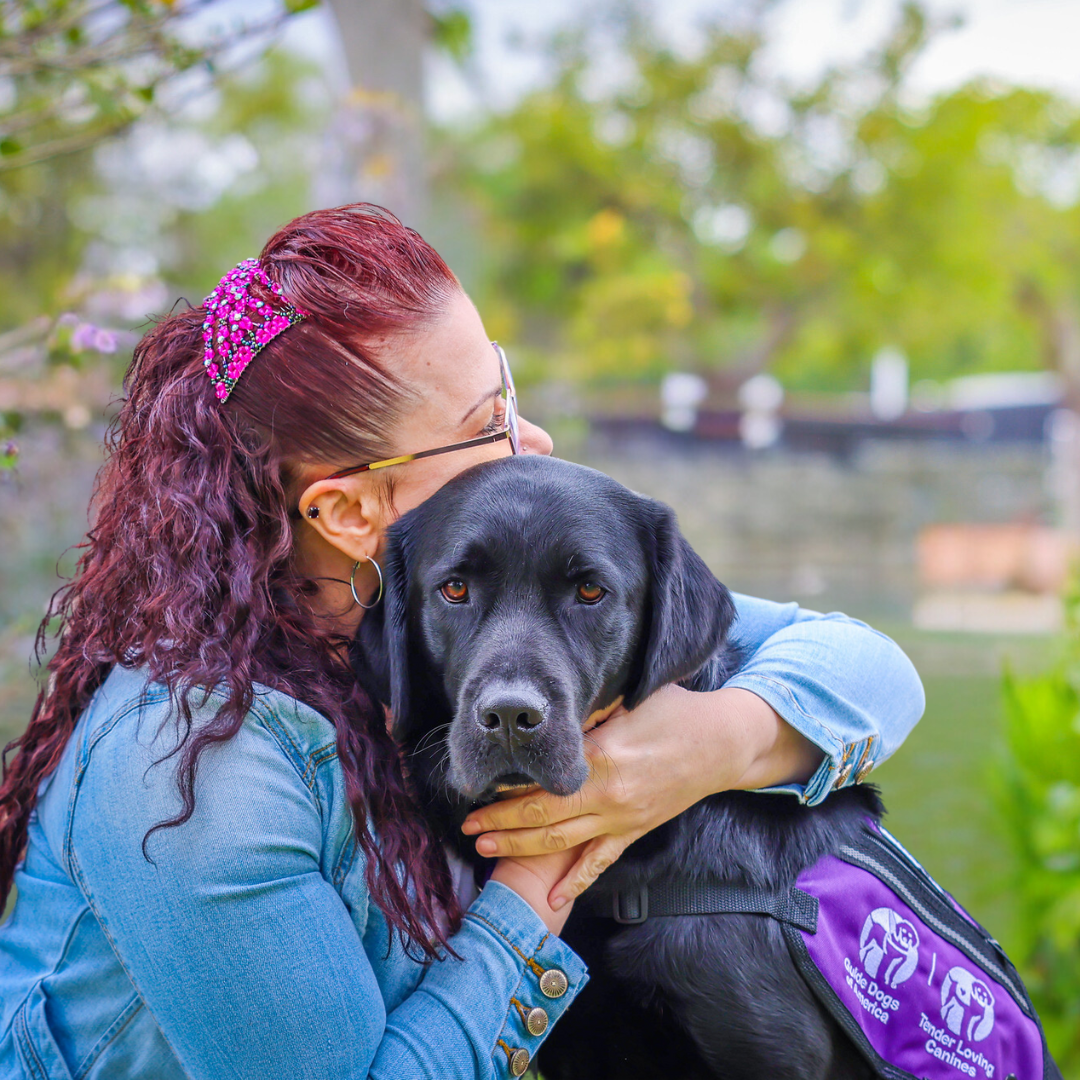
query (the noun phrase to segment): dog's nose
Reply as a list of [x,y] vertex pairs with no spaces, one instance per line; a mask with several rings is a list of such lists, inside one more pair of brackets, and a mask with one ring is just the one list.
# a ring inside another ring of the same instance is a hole
[[492,696],[478,704],[476,720],[489,736],[501,742],[509,741],[511,746],[529,742],[545,720],[545,711],[543,702],[533,694],[522,692],[511,692]]

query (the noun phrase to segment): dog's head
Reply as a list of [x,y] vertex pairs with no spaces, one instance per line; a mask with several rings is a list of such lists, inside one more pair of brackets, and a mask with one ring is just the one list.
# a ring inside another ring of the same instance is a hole
[[397,735],[413,762],[412,772],[424,788],[474,801],[517,786],[537,784],[555,794],[572,794],[584,784],[583,724],[621,698],[629,709],[664,684],[686,678],[720,649],[734,612],[730,596],[681,536],[670,508],[631,492],[601,473],[555,459],[531,455],[501,459],[468,469],[391,527],[384,556],[385,600],[361,624],[355,657],[357,665],[390,704]]

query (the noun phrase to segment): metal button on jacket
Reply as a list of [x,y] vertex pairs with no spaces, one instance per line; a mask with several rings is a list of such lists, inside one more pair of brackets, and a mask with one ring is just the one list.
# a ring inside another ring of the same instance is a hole
[[839,789],[843,787],[851,773],[852,769],[851,763],[847,763],[839,770],[836,777],[833,785],[834,789]]
[[549,998],[557,998],[565,994],[569,986],[568,978],[562,970],[552,967],[544,972],[539,981],[539,985],[543,994]]
[[874,760],[871,753],[875,740],[875,736],[870,736],[867,741],[855,770],[855,783],[862,783],[865,778],[874,767]]
[[509,1059],[509,1067],[511,1075],[517,1077],[522,1076],[529,1067],[530,1059],[529,1052],[523,1048],[515,1049]]
[[525,1025],[529,1033],[534,1036],[540,1036],[546,1031],[549,1021],[548,1015],[544,1009],[540,1007],[534,1007],[528,1011],[525,1021]]

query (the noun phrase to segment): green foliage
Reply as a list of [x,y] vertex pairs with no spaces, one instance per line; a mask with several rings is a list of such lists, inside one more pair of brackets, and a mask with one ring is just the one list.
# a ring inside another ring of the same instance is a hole
[[218,103],[211,118],[196,125],[198,131],[214,142],[243,138],[253,152],[256,164],[208,206],[179,211],[163,232],[161,246],[173,252],[169,265],[163,268],[167,279],[197,304],[224,272],[240,260],[257,255],[262,244],[284,223],[311,208],[312,162],[321,150],[330,107],[313,64],[274,49],[256,67],[220,81]]
[[473,48],[473,33],[472,22],[467,11],[456,6],[442,11],[432,10],[429,14],[432,43],[460,64],[471,55]]
[[227,33],[192,35],[191,17],[213,0],[199,0],[186,4],[171,0],[6,0],[0,20],[0,77],[4,84],[6,101],[0,108],[0,174],[85,149],[127,127],[149,110],[165,87],[198,65],[214,70],[223,54],[239,40],[272,31],[286,17],[314,6],[317,0],[285,0],[281,10],[257,21],[248,20],[229,27]]
[[[191,101],[212,93],[214,85],[243,77],[234,69],[258,58],[260,50],[289,16],[314,6],[316,0],[289,0],[254,17],[239,17],[224,7],[215,24],[215,0],[4,0],[0,18],[0,333],[40,313],[57,314],[72,303],[68,287],[95,229],[82,223],[79,209],[101,191],[90,150],[108,144],[139,121],[165,123]],[[264,96],[270,127],[284,107],[280,96]],[[252,117],[232,116],[241,129],[252,126]]]
[[1063,658],[1055,669],[1038,678],[1020,679],[1007,672],[1003,682],[1007,755],[995,777],[996,799],[1020,862],[1014,888],[1020,910],[1016,941],[1010,944],[1046,1028],[1049,1046],[1066,1075],[1080,1073],[1080,591],[1066,598],[1069,617]]
[[[827,72],[815,87],[794,90],[756,63],[763,41],[754,29],[719,25],[703,31],[700,49],[690,57],[671,48],[642,14],[589,10],[579,28],[551,44],[552,81],[507,112],[443,137],[449,149],[445,180],[473,210],[491,266],[482,303],[512,333],[552,353],[561,372],[579,377],[654,377],[671,368],[699,369],[719,385],[735,384],[768,364],[792,387],[847,389],[862,385],[870,357],[885,344],[907,352],[914,377],[942,378],[979,370],[1031,368],[1065,359],[1061,335],[1080,291],[1080,215],[1075,206],[1080,166],[1080,109],[1046,92],[966,86],[914,113],[903,105],[906,72],[934,31],[920,7],[908,4],[889,39],[862,64]],[[623,71],[617,83],[598,83],[597,50]]]
[[7,82],[9,103],[0,114],[0,173],[82,149],[131,124],[153,101],[157,90],[166,80],[207,58],[204,50],[187,45],[172,31],[184,12],[173,0],[147,0],[91,4],[77,0],[16,0],[5,5],[0,31],[0,73]]
[[[218,74],[215,85],[205,84],[197,109],[150,116],[98,147],[0,175],[0,376],[24,382],[47,378],[48,363],[78,367],[107,337],[89,331],[90,322],[63,318],[64,310],[94,311],[91,322],[133,329],[163,307],[170,292],[197,304],[220,275],[241,258],[249,257],[277,226],[310,207],[311,162],[319,150],[330,103],[312,65],[273,50],[251,67]],[[15,463],[14,438],[24,418],[15,407],[0,417],[0,473]],[[129,357],[130,333],[106,362],[113,369],[109,382],[116,386]],[[53,328],[34,338],[32,357],[24,349],[29,315]],[[32,408],[46,421],[64,417],[64,410]],[[135,250],[147,268],[136,272],[124,265]],[[144,165],[146,146],[155,147]]]

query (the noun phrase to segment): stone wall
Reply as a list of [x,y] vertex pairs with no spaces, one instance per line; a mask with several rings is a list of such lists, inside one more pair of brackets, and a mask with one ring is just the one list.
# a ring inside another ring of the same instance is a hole
[[928,442],[864,442],[850,458],[780,451],[753,454],[724,443],[712,444],[665,435],[638,434],[626,437],[594,436],[558,447],[562,455],[602,470],[632,488],[674,506],[685,534],[719,577],[736,590],[779,599],[796,599],[811,607],[838,608],[869,617],[907,619],[917,594],[916,537],[925,525],[950,522],[1053,522],[1053,503],[1046,483],[1047,453],[1032,444],[972,444]]

